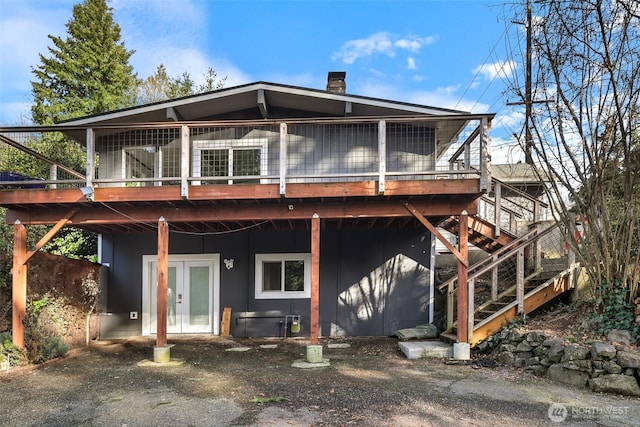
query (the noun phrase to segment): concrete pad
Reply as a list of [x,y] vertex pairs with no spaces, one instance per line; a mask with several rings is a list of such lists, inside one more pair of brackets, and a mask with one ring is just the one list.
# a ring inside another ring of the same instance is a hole
[[332,349],[341,349],[350,348],[351,346],[350,344],[346,343],[334,343],[332,344],[327,344],[327,348]]
[[429,358],[449,358],[453,357],[453,345],[438,341],[412,341],[410,342],[399,342],[399,347],[408,359]]
[[224,351],[233,352],[245,352],[251,350],[251,347],[230,347],[232,348],[228,348]]
[[262,349],[274,349],[278,347],[278,345],[276,344],[263,344],[259,346]]
[[299,359],[295,360],[292,364],[292,367],[294,367],[303,369],[318,368],[331,366],[330,365],[329,359],[325,358],[320,362],[318,362],[312,363],[308,362],[304,359]]
[[178,367],[184,365],[184,359],[172,359],[168,361],[164,362],[158,362],[146,359],[145,359],[137,363],[138,366],[143,367]]

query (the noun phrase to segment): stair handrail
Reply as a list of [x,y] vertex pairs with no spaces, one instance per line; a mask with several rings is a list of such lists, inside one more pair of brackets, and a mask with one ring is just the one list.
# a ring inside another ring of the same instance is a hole
[[[477,262],[469,267],[468,279],[471,280],[488,271],[487,269],[482,269],[480,274],[475,271],[491,260],[501,256],[506,252],[514,251],[514,253],[521,248],[541,238],[559,226],[555,223],[540,232],[535,228],[510,242],[499,249],[490,256]],[[439,285],[438,285],[437,289],[441,291],[452,283],[457,281],[457,275],[455,275]],[[490,265],[491,265],[496,261],[492,261]]]

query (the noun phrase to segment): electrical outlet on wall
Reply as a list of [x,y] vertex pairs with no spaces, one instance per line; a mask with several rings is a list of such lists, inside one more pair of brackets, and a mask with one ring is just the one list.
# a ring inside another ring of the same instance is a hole
[[138,318],[138,312],[136,311],[131,311],[130,314],[130,320],[137,320]]

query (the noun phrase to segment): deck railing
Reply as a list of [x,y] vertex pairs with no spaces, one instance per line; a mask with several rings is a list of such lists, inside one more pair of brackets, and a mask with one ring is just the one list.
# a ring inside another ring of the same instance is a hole
[[[487,116],[472,116],[330,119],[273,121],[173,123],[79,127],[54,126],[42,127],[0,128],[0,188],[43,188],[153,186],[180,185],[185,196],[190,185],[234,185],[262,183],[279,184],[281,194],[285,194],[287,183],[363,181],[377,181],[380,193],[384,193],[386,181],[426,179],[480,178],[483,192],[490,189]],[[80,165],[72,163],[69,158],[56,158],[55,144],[68,146],[77,145],[82,152]]]

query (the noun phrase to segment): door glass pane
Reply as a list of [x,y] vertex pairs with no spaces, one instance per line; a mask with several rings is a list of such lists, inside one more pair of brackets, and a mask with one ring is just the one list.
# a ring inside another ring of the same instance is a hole
[[203,266],[197,267],[190,267],[189,300],[189,325],[208,325],[210,317],[209,308],[209,267]]
[[276,261],[274,262],[263,262],[263,291],[281,291],[281,261]]
[[177,275],[177,271],[176,267],[169,267],[168,270],[168,305],[167,322],[168,326],[175,326],[176,324],[177,283],[176,279]]
[[285,261],[285,291],[304,291],[304,261],[300,260],[293,261]]

